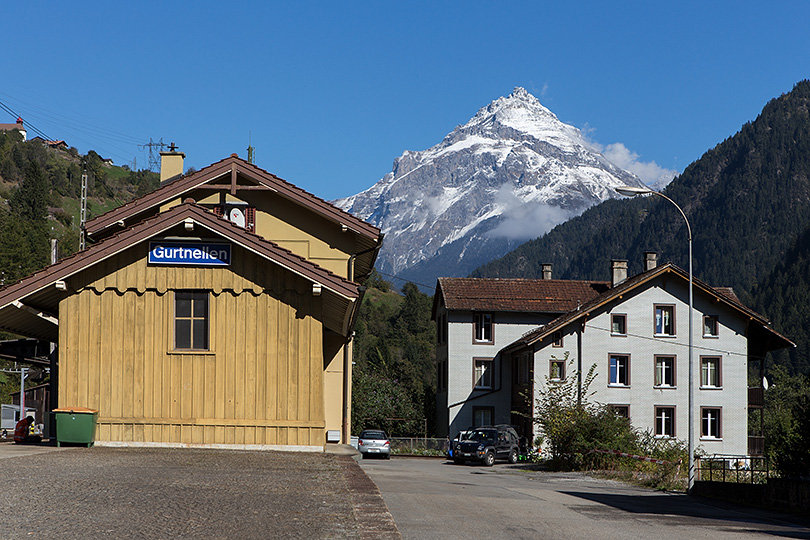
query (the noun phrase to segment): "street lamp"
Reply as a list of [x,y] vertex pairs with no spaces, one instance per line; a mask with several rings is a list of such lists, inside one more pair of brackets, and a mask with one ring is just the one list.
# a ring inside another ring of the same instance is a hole
[[688,330],[689,336],[688,343],[688,368],[689,372],[688,383],[688,493],[692,490],[694,483],[694,453],[695,449],[694,442],[694,381],[693,358],[693,278],[692,255],[692,231],[688,220],[682,209],[673,200],[659,192],[646,188],[627,186],[615,188],[618,193],[629,197],[652,194],[664,198],[677,208],[686,223],[688,235],[689,265],[689,319]]

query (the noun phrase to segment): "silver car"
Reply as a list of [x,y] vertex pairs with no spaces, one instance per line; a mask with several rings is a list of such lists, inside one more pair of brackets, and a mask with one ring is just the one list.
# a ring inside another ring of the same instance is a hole
[[360,433],[358,444],[358,448],[363,458],[371,456],[379,456],[390,460],[390,442],[384,431],[380,430],[365,430]]

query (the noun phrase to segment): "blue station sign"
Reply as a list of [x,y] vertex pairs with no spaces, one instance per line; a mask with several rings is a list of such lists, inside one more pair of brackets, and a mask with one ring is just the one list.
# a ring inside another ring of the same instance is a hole
[[148,262],[152,264],[205,266],[229,266],[231,262],[231,244],[200,242],[168,242],[150,241]]

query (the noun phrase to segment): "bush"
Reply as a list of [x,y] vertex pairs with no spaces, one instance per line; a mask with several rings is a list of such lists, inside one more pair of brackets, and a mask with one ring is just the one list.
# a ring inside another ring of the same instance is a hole
[[[564,359],[569,376],[563,381],[551,380],[547,378],[537,403],[534,421],[542,428],[542,439],[550,455],[547,465],[551,468],[559,470],[608,470],[619,471],[630,479],[646,485],[667,489],[678,486],[683,483],[688,453],[687,445],[680,440],[658,439],[648,432],[640,432],[632,427],[628,419],[619,415],[607,405],[590,402],[589,388],[596,375],[596,365],[591,366],[579,389],[574,361],[569,359],[567,352]],[[669,464],[657,464],[611,454],[601,453],[593,450],[606,450],[647,456],[670,462]]]
[[[546,386],[540,392],[534,421],[541,426],[544,441],[547,443],[553,466],[563,469],[576,469],[589,468],[596,463],[604,460],[604,455],[592,453],[593,449],[607,449],[634,453],[637,449],[637,436],[627,419],[620,416],[612,409],[605,405],[589,402],[589,388],[596,374],[596,365],[591,366],[579,390],[574,363],[566,352],[564,361],[567,365],[568,377],[562,381],[546,379]],[[553,361],[558,361],[557,357],[552,357]]]

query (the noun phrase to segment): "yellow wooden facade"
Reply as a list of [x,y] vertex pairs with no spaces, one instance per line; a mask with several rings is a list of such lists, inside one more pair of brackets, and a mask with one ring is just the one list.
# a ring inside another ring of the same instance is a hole
[[[59,406],[80,405],[99,410],[97,441],[105,442],[160,443],[187,445],[244,445],[322,447],[325,441],[322,325],[319,319],[319,301],[311,295],[311,285],[305,280],[242,249],[236,249],[232,268],[163,267],[147,265],[147,249],[142,244],[69,278],[69,287],[77,292],[60,303],[60,349]],[[176,290],[210,290],[210,345],[208,351],[175,351],[173,341],[174,294]]]
[[[222,445],[321,449],[328,440],[349,443],[351,388],[351,334],[363,291],[358,282],[371,272],[382,238],[380,230],[234,155],[201,170],[168,178],[159,189],[87,222],[84,232],[90,241],[87,249],[0,291],[0,328],[58,344],[58,368],[50,378],[57,381],[58,407],[85,407],[99,410],[97,444]],[[230,243],[232,258],[228,266],[202,267],[190,262],[172,265],[148,263],[149,241]],[[207,293],[208,345],[179,351],[174,346],[176,291]],[[250,209],[253,221],[249,227],[220,217],[228,204]],[[176,173],[184,169],[180,160],[167,169]],[[183,154],[166,152],[166,159],[178,160]]]

